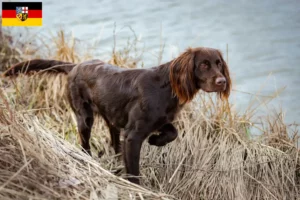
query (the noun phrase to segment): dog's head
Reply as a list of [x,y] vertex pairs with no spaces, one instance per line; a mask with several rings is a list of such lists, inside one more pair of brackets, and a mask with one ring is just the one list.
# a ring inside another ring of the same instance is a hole
[[197,92],[200,88],[201,89],[206,92],[218,92],[221,98],[228,98],[230,93],[231,85],[231,81],[228,67],[219,50],[211,48],[190,48],[174,60],[172,62],[170,66],[170,79],[172,88],[175,93],[179,99],[181,103],[189,102]]

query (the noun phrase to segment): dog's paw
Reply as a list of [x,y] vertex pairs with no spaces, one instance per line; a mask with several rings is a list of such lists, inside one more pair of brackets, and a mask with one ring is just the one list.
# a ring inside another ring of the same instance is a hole
[[151,135],[148,140],[148,143],[151,145],[159,146],[157,145],[159,136],[157,135]]

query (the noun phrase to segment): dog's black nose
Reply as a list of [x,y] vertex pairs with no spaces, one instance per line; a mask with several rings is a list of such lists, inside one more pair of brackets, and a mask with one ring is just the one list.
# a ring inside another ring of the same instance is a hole
[[215,82],[217,86],[218,85],[225,85],[226,83],[226,79],[223,77],[218,77]]

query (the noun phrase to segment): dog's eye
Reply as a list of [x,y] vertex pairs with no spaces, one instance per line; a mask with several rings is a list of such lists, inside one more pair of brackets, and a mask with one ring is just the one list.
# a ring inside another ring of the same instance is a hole
[[217,64],[219,69],[222,69],[222,65],[223,66],[221,62],[220,62]]
[[208,60],[204,60],[201,64],[201,66],[200,64],[201,69],[209,69],[210,68],[210,64]]
[[209,64],[209,61],[206,60],[203,62],[204,64],[209,66],[210,62]]
[[203,62],[200,66],[200,68],[204,70],[209,68],[209,65],[208,65],[204,63]]

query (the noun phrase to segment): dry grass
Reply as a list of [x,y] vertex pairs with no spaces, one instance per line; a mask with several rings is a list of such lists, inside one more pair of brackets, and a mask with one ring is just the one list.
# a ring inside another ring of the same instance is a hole
[[[75,120],[65,97],[66,76],[62,75],[57,76],[38,74],[30,77],[21,76],[16,79],[1,79],[0,84],[0,148],[1,153],[0,164],[0,199],[164,199],[297,199],[300,194],[300,161],[299,156],[297,128],[287,126],[284,122],[281,114],[271,114],[261,121],[260,126],[254,122],[252,108],[243,114],[237,114],[229,103],[216,101],[215,96],[200,94],[195,101],[188,105],[174,123],[179,131],[180,135],[173,143],[161,148],[150,146],[145,142],[142,149],[141,164],[142,187],[133,185],[111,173],[124,165],[114,155],[109,143],[108,131],[101,118],[96,120],[92,133],[93,158],[86,155],[79,149]],[[78,62],[93,55],[87,53],[77,53],[76,44],[61,31],[53,43],[51,54],[47,57]],[[136,58],[130,52],[134,47],[130,46],[121,51],[114,50],[111,61],[126,67],[136,67],[138,63]],[[261,135],[258,139],[251,139],[251,133],[254,128],[259,128]],[[98,151],[104,152],[104,156],[100,158],[96,156]]]
[[[22,51],[14,45],[13,44],[13,38],[8,34],[2,30],[2,26],[0,26],[0,71],[4,70],[12,64],[16,62],[21,61],[22,53],[21,53]],[[1,19],[0,22],[1,23],[2,23]]]

